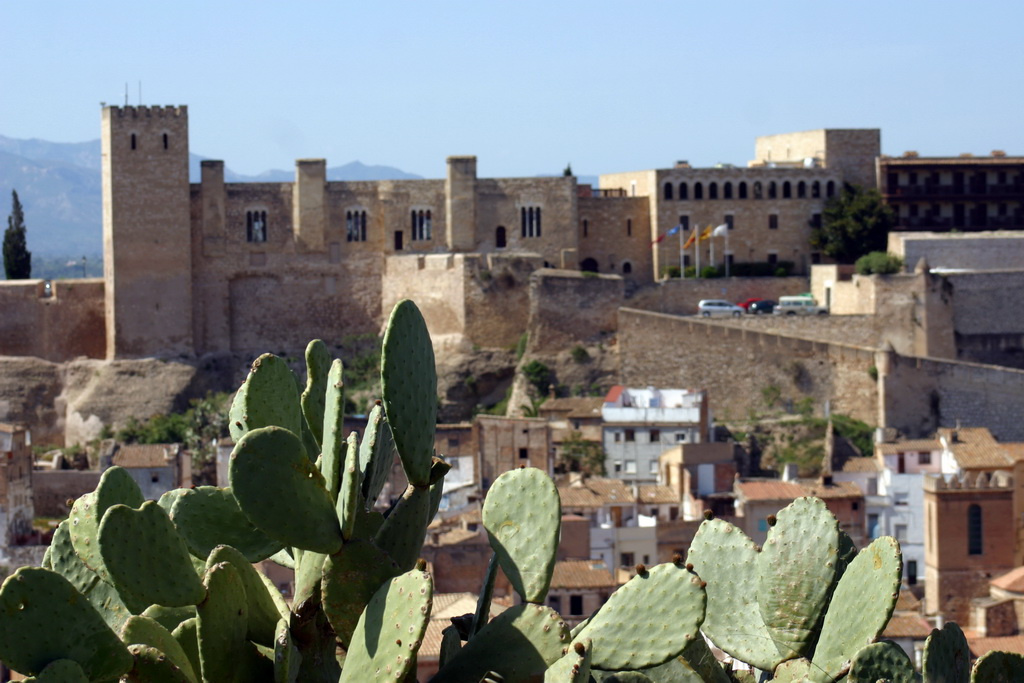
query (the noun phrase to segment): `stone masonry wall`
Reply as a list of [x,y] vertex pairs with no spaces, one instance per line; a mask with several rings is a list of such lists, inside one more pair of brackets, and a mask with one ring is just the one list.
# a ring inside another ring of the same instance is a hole
[[0,329],[0,356],[32,356],[56,362],[66,361],[81,356],[100,358],[105,356],[104,284],[101,278],[82,280],[54,280],[51,284],[51,297],[44,296],[45,284],[43,280],[5,281],[0,283],[0,309],[3,319]]
[[799,294],[808,291],[809,283],[805,277],[775,278],[746,278],[732,277],[728,278],[700,279],[692,278],[666,280],[640,290],[629,299],[629,307],[664,313],[680,315],[693,315],[697,313],[697,305],[701,299],[725,299],[732,302],[738,302],[755,297],[777,300],[782,296]]
[[561,270],[540,270],[533,274],[530,281],[530,347],[531,352],[564,350],[572,344],[613,334],[616,330],[618,308],[623,302],[623,279],[617,276],[585,274]]
[[102,473],[97,471],[57,470],[40,470],[33,473],[32,483],[36,517],[65,518],[69,512],[67,501],[78,497],[95,489]]

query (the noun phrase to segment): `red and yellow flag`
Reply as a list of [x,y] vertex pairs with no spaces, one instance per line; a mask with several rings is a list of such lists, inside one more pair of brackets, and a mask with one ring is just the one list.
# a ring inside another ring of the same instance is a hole
[[697,239],[697,232],[698,231],[694,230],[689,237],[685,242],[682,249],[687,249],[693,245]]
[[712,234],[713,226],[708,225],[706,229],[701,233],[699,240],[701,241],[705,241],[711,238]]

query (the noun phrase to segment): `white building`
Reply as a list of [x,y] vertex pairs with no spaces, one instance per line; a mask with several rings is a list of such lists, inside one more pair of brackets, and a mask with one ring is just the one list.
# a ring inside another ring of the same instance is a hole
[[634,389],[616,385],[607,393],[601,410],[602,422],[602,440],[606,456],[606,468],[609,476],[630,482],[653,483],[658,480],[659,457],[665,450],[683,444],[706,442],[710,440],[711,418],[706,392],[680,389]]

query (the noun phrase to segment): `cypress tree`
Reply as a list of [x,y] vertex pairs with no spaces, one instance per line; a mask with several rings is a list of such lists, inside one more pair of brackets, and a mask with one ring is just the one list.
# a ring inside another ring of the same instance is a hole
[[16,191],[12,191],[12,211],[8,219],[8,226],[4,233],[3,248],[3,257],[5,273],[8,280],[27,279],[31,277],[31,254],[27,249],[23,210]]

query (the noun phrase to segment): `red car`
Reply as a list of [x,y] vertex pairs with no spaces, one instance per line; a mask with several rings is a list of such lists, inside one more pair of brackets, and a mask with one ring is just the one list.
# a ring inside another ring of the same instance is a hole
[[750,304],[763,300],[759,297],[752,297],[754,298],[749,298],[741,302],[737,302],[737,305],[742,308],[749,313],[749,308]]

